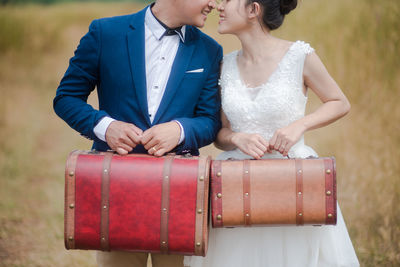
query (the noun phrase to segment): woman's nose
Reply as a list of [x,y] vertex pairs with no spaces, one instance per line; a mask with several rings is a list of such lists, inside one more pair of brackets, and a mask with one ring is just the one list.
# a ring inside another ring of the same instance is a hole
[[224,9],[222,3],[223,5],[222,0],[217,6],[217,10],[219,11],[223,11]]

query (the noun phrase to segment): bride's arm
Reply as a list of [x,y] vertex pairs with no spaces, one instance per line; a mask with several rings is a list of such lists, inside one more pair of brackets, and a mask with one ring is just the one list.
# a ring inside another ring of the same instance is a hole
[[268,146],[268,142],[264,138],[257,134],[250,134],[246,133],[234,132],[231,129],[231,125],[222,109],[221,112],[221,117],[222,127],[218,134],[217,133],[217,138],[214,143],[216,147],[222,150],[232,150],[238,148],[243,152],[257,159],[261,158],[267,150]]
[[330,75],[318,56],[314,52],[313,54],[308,55],[305,61],[303,74],[305,86],[309,88],[319,97],[323,104],[318,109],[287,126],[276,131],[273,137],[269,140],[270,148],[279,151],[286,156],[290,148],[290,147],[294,145],[306,131],[319,128],[327,125],[346,115],[350,109],[350,103],[338,85]]
[[346,115],[350,109],[350,103],[334,79],[332,78],[316,53],[311,53],[306,59],[303,73],[305,86],[311,89],[320,99],[323,103],[317,110],[301,119],[302,122],[306,128],[306,130],[316,129],[327,125]]
[[231,130],[231,126],[223,110],[221,108],[221,120],[222,126],[219,132],[218,132],[216,140],[214,142],[215,146],[220,149],[226,151],[235,149],[236,147],[232,142],[232,137],[235,133]]

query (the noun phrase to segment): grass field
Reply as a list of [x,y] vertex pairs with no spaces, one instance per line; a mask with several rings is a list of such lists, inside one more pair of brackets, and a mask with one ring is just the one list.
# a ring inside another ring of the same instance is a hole
[[[76,251],[65,251],[63,243],[64,162],[69,152],[74,149],[89,149],[91,144],[71,129],[55,115],[52,109],[52,101],[58,84],[81,37],[86,31],[91,20],[100,17],[132,13],[142,8],[138,4],[120,3],[70,3],[48,6],[32,5],[0,8],[0,266],[95,266],[94,252]],[[292,40],[300,39],[311,43],[352,104],[352,110],[348,116],[328,127],[307,133],[306,142],[317,150],[321,156],[335,156],[337,160],[338,176],[338,198],[354,245],[362,266],[400,266],[400,149],[400,59],[400,1],[304,0],[275,35]],[[240,44],[234,37],[218,35],[216,31],[217,17],[213,11],[204,30],[222,44],[226,53],[239,48]],[[308,110],[313,111],[320,102],[311,94]],[[214,155],[219,152],[210,145],[201,152]],[[96,96],[90,96],[90,103],[96,106]]]

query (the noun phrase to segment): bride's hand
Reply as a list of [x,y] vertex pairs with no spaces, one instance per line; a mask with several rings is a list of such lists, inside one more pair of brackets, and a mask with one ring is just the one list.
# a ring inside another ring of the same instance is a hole
[[287,156],[289,151],[292,146],[298,142],[306,130],[305,126],[299,123],[295,122],[283,128],[277,130],[269,141],[268,153],[272,150],[275,150],[280,152],[283,156]]
[[258,134],[254,134],[242,133],[234,133],[231,139],[232,143],[237,147],[244,153],[253,157],[256,159],[259,159],[264,155],[268,148],[268,143],[263,137]]

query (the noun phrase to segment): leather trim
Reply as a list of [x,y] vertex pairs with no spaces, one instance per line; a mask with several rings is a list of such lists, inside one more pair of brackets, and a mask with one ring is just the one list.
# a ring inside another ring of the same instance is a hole
[[76,206],[75,199],[75,182],[76,176],[75,174],[77,159],[79,155],[82,151],[76,150],[69,154],[66,165],[65,172],[65,192],[64,223],[64,237],[65,245],[66,249],[75,249],[75,204]]
[[337,188],[336,171],[336,161],[334,157],[331,157],[333,166],[333,191],[334,205],[333,203],[334,211],[334,217],[333,224],[336,225],[337,223]]
[[304,195],[303,188],[303,175],[302,160],[300,159],[295,159],[296,177],[296,225],[304,225],[304,220],[303,199],[303,193]]
[[246,226],[250,226],[251,224],[251,213],[250,192],[250,165],[249,160],[243,160],[243,211],[244,221]]
[[162,181],[162,186],[161,207],[161,211],[160,244],[160,249],[161,253],[168,253],[169,249],[168,248],[168,228],[169,210],[170,186],[170,182],[171,176],[170,178],[172,164],[175,156],[166,156],[164,161],[164,165]]
[[[212,226],[215,227],[223,227],[223,215],[222,204],[223,198],[222,185],[222,178],[221,161],[219,160],[213,160],[212,163],[212,167],[211,169],[212,173],[211,177],[212,191]],[[218,198],[218,194],[221,194],[222,196]],[[218,215],[220,215],[220,219],[217,219]],[[220,176],[217,175],[219,172]]]
[[[194,247],[195,255],[201,256],[206,254],[204,253],[205,249],[205,244],[203,236],[204,231],[207,231],[207,220],[204,219],[208,217],[208,209],[206,201],[208,202],[208,193],[205,191],[208,191],[207,181],[206,177],[207,173],[206,168],[209,167],[209,157],[200,157],[198,161],[197,191],[196,205],[196,209],[195,234]],[[197,212],[201,209],[201,213]],[[200,244],[199,246],[196,244]]]
[[110,170],[112,158],[114,153],[112,152],[108,152],[104,154],[104,157],[102,174],[101,193],[101,205],[100,209],[101,209],[100,232],[100,238],[101,250],[106,251],[110,251],[109,240],[109,203],[110,181]]
[[204,167],[205,174],[204,177],[204,184],[205,188],[204,193],[204,208],[205,212],[203,218],[203,227],[202,231],[203,237],[203,243],[204,245],[201,256],[206,256],[207,251],[208,247],[209,229],[209,223],[210,219],[209,214],[210,208],[209,210],[210,200],[210,179],[211,161],[211,157],[207,155],[206,163]]
[[[326,199],[326,224],[333,225],[335,225],[337,220],[336,199],[336,178],[335,159],[333,158],[324,158],[325,176],[325,185],[326,193],[325,191]],[[327,193],[328,191],[332,192],[328,195]],[[331,214],[331,216],[328,215]]]

